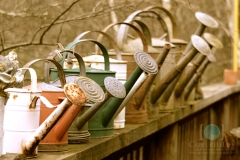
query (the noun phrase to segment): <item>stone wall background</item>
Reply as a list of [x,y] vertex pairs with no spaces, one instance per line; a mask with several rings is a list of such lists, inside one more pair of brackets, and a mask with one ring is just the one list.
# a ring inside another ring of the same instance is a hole
[[[65,46],[69,43],[79,34],[88,30],[101,30],[112,22],[110,16],[111,9],[107,0],[67,0],[63,1],[55,0],[34,0],[30,1],[24,0],[0,0],[0,54],[5,55],[14,48],[18,55],[18,59],[20,63],[20,67],[31,60],[38,58],[46,58],[51,51],[56,48],[56,43],[60,42]],[[167,0],[163,2],[159,0],[127,0],[125,1],[115,1],[115,7],[113,8],[117,16],[119,22],[125,20],[128,15],[137,10],[152,5],[161,5],[168,4],[170,11],[177,22],[178,32],[179,39],[189,41],[191,36],[195,31],[199,24],[194,15],[195,11],[202,11],[212,16],[219,21],[220,25],[219,29],[207,29],[206,31],[220,38],[225,47],[221,50],[212,50],[217,59],[217,63],[210,64],[204,74],[202,80],[202,85],[219,82],[223,80],[223,70],[227,68],[231,69],[232,67],[232,18],[233,5],[231,0],[171,0],[169,4]],[[77,48],[79,53],[83,56],[89,55],[94,52],[94,45],[91,43],[84,43]],[[153,21],[149,21],[148,26],[153,36],[161,36],[161,27]],[[43,80],[43,63],[40,62],[33,66],[37,70],[39,81]],[[93,34],[85,37],[94,39],[98,34]],[[102,43],[108,48],[111,46],[105,41]],[[114,32],[112,29],[109,34],[114,36]]]

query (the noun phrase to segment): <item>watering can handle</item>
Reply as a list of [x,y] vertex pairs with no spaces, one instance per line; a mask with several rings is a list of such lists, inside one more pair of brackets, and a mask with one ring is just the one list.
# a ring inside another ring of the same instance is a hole
[[[78,35],[74,40],[74,41],[77,40],[81,39],[83,36],[89,33],[94,32],[100,33],[101,35],[106,37],[108,39],[112,46],[115,51],[116,55],[116,59],[118,60],[122,60],[121,52],[115,41],[114,42],[113,38],[104,32],[100,31],[88,31],[84,32]],[[95,49],[97,54],[99,53],[99,48],[97,45]]]
[[[57,67],[61,83],[62,88],[66,83],[65,77],[62,67],[59,63],[54,60],[50,59],[36,59],[34,60],[33,60],[27,63],[22,67],[24,68],[28,68],[33,64],[39,61],[45,61],[52,62]],[[23,71],[22,74],[23,75],[26,73]],[[46,82],[49,83],[49,81]]]
[[[110,66],[109,57],[108,53],[105,47],[99,42],[95,40],[91,39],[83,39],[79,40],[76,40],[68,44],[65,48],[66,49],[71,49],[77,44],[83,42],[92,42],[98,45],[98,46],[101,50],[103,54],[104,58],[105,70],[108,71],[110,70]],[[63,57],[62,61],[59,62],[62,67],[63,65],[63,63],[65,59],[67,54],[64,51],[63,56]]]
[[[148,38],[152,36],[146,34],[150,33],[149,31],[143,32],[146,33],[145,38],[144,36],[138,28],[131,24],[127,22],[116,22],[118,23],[113,23],[109,25],[102,30],[102,32],[107,32],[108,30],[109,29],[116,25],[120,25],[123,24],[128,26],[135,30],[140,38],[142,42],[143,47],[143,51],[146,52],[148,52],[148,42],[151,42],[151,38]],[[101,42],[103,37],[103,35],[99,35],[97,39],[97,41]],[[123,46],[122,45],[118,45],[118,47],[122,50],[123,50]],[[145,31],[146,29],[144,25],[142,26]],[[142,23],[138,23],[141,25],[142,25]]]
[[[60,53],[71,52],[73,53],[77,60],[80,67],[80,75],[82,76],[86,76],[86,70],[84,62],[82,58],[79,53],[76,52],[72,50],[67,50],[63,49],[65,50],[60,51]],[[49,78],[50,73],[49,66],[50,68],[50,64],[46,62],[45,61],[44,74],[45,80],[48,84],[50,81],[50,76]],[[55,80],[56,81],[59,79]],[[62,69],[62,66],[61,67]],[[60,80],[61,82],[61,79]]]
[[[142,13],[150,13],[156,16],[157,16],[157,18],[159,22],[163,28],[164,32],[166,32],[168,36],[167,37],[167,41],[169,41],[169,32],[166,24],[163,20],[156,12],[152,11],[145,11],[140,10],[133,12],[124,22],[130,23],[133,22],[134,18],[137,18],[135,17]],[[117,37],[117,43],[119,46],[123,46],[124,40],[125,42],[126,34],[128,31],[128,26],[124,25],[121,25],[119,28],[119,29]]]
[[168,15],[166,16],[170,19],[172,28],[171,34],[173,34],[168,36],[172,38],[177,38],[177,25],[175,20],[173,16],[168,10],[163,7],[159,6],[150,6],[142,10],[146,11],[153,10],[153,9],[157,9],[164,13],[164,15]]

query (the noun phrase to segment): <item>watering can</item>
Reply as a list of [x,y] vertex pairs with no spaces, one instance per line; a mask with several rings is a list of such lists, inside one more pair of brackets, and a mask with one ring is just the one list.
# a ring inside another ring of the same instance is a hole
[[90,134],[91,132],[91,137],[108,137],[113,135],[113,127],[111,126],[114,114],[120,105],[124,100],[125,93],[129,93],[129,92],[138,78],[142,76],[141,80],[146,79],[147,75],[142,75],[143,72],[150,73],[157,73],[158,69],[158,68],[154,60],[147,54],[139,51],[135,53],[135,59],[138,64],[141,67],[137,67],[130,77],[123,86],[123,84],[110,77],[105,78],[105,85],[107,89],[105,101],[104,101],[100,103],[96,103],[91,107],[80,117],[77,118],[76,122],[78,126],[76,127],[81,128],[86,121],[88,121],[89,129]]
[[[61,134],[56,131],[56,126],[53,127],[53,128],[44,139],[40,142],[38,147],[38,151],[63,151],[68,150],[68,136],[67,132],[64,132],[64,136],[61,137],[61,139],[57,138],[57,134]],[[61,90],[57,89],[53,90],[51,88],[49,89],[48,85],[41,85],[42,87],[38,88],[42,91],[41,95],[48,99],[48,100],[51,104],[52,105],[56,105],[60,103],[65,96],[65,95],[62,89]],[[64,74],[63,70],[60,64],[54,60],[48,61],[50,60],[46,61],[45,62],[45,67],[51,62],[56,65],[59,77],[59,79],[60,85],[56,84],[52,82],[51,85],[54,85],[62,88],[66,84],[66,80],[68,83],[68,77],[66,78]],[[44,102],[45,101],[41,101],[40,112],[40,120],[39,124],[42,124],[44,121],[55,109],[54,107],[49,108]],[[67,50],[63,49],[63,50],[59,51],[60,54],[64,52],[69,52],[73,54],[76,58],[79,63],[80,69],[80,75],[82,76],[86,76],[85,67],[82,57],[76,52],[71,50]],[[35,63],[40,61],[44,61],[46,59],[37,59],[39,60],[35,60],[31,61],[24,65],[24,69],[29,67]],[[45,83],[50,83],[49,78],[48,79],[46,74],[45,79]],[[59,121],[56,125],[60,123]]]
[[[148,116],[152,111],[153,113],[151,114],[157,113],[158,115],[158,111],[156,112],[149,107],[145,106],[145,102],[144,101],[147,95],[147,94],[151,87],[157,75],[158,74],[151,74],[148,78],[141,86],[136,92],[126,105],[126,122],[129,123],[143,123],[147,122],[148,118]],[[162,51],[155,60],[159,68],[160,69],[163,63],[171,48],[170,44],[165,44],[164,48]],[[143,112],[147,110],[149,110],[148,113],[148,115],[144,116]],[[119,107],[118,111],[115,113],[118,113],[121,109],[121,107]]]
[[20,70],[29,70],[31,77],[31,89],[9,88],[4,91],[8,93],[9,97],[5,107],[4,124],[4,138],[3,147],[4,153],[16,153],[25,154],[28,158],[37,157],[37,147],[41,140],[45,137],[58,121],[67,109],[73,104],[75,104],[81,107],[85,104],[87,100],[85,95],[81,88],[75,84],[70,83],[65,85],[63,89],[65,94],[67,98],[64,99],[41,125],[39,127],[40,105],[38,99],[45,99],[41,95],[41,91],[37,90],[37,76],[35,71],[31,68],[23,68]]
[[[123,61],[122,59],[121,52],[115,41],[114,42],[113,38],[104,32],[100,31],[87,31],[78,35],[75,39],[76,40],[80,39],[87,34],[95,32],[96,33],[98,33],[103,36],[107,38],[110,43],[116,54],[116,58],[117,59],[109,58],[110,64],[110,70],[116,72],[115,78],[117,79],[124,84],[126,82],[127,76],[127,61]],[[83,58],[86,65],[90,65],[93,68],[104,69],[104,57],[98,53],[98,47],[96,47],[96,52],[97,54],[84,57]],[[124,128],[125,126],[125,113],[126,112],[122,111],[120,117],[116,118],[114,121],[114,128],[117,129]]]
[[[141,83],[143,83],[147,78],[150,74],[156,74],[158,71],[158,67],[156,63],[153,58],[146,53],[145,52],[137,51],[134,55],[135,60],[138,65],[131,75],[127,80],[125,84],[124,85],[126,89],[127,97],[126,95],[125,99],[110,98],[109,101],[104,104],[105,106],[104,110],[102,111],[102,115],[103,119],[102,122],[103,126],[107,126],[108,124],[111,120],[115,113],[121,105],[123,106],[128,102],[124,100],[126,99],[130,99],[138,88],[140,87]],[[135,88],[134,86],[135,84]]]
[[[88,109],[83,113],[82,112],[81,116],[77,116],[78,111],[79,113],[79,108],[77,107],[72,106],[66,113],[62,118],[57,126],[57,130],[62,130],[66,131],[67,130],[63,128],[66,128],[64,124],[66,120],[69,121],[73,122],[68,132],[72,136],[74,132],[80,131],[83,126],[84,128],[84,126],[87,121],[89,125],[91,125],[91,122],[88,122],[94,116],[97,111],[101,110],[102,105],[110,96],[114,96],[119,98],[123,98],[125,95],[125,89],[122,83],[116,79],[112,77],[107,77],[104,79],[104,83],[106,88],[106,91],[105,96],[102,89],[97,83],[90,79],[86,77],[80,77],[76,78],[75,83],[82,88],[87,96],[89,101],[95,101],[95,103],[92,103]],[[76,118],[75,121],[72,117],[70,118],[65,118],[68,113],[70,114],[74,114]],[[96,137],[96,133],[92,132],[92,127],[90,126],[89,131],[91,135],[91,137],[95,135]],[[109,133],[105,134],[104,133],[103,128],[101,136],[98,132],[98,137],[103,137],[103,135],[109,135]],[[79,137],[75,137],[75,144],[77,140],[83,140],[80,136]],[[98,124],[98,120],[94,122]],[[109,127],[112,128],[112,132],[113,130],[113,126]],[[108,130],[105,132],[109,132]],[[61,132],[59,133],[63,133],[65,132]],[[101,99],[98,101],[96,100]],[[70,141],[74,141],[74,138],[73,140]]]
[[[183,101],[182,97],[176,98],[172,93],[180,77],[181,73],[167,86],[167,87],[162,94],[159,101],[160,105],[160,110],[173,109],[173,106],[177,106],[176,105],[180,107],[183,106]],[[197,19],[198,20],[200,21],[200,25],[199,26],[195,32],[194,36],[201,36],[203,33],[206,27],[213,28],[213,29],[218,28],[219,25],[217,21],[212,17],[204,13],[200,12],[196,12],[195,15]],[[197,46],[196,44],[194,45],[192,40],[191,40],[186,47],[187,48],[183,51],[182,56],[179,61],[182,61],[183,57],[184,59],[190,51]],[[204,50],[209,53],[207,50],[210,50],[208,45],[203,45],[201,50],[200,53],[203,53]],[[189,67],[186,64],[186,72]],[[201,41],[197,43],[201,43],[204,44],[207,42],[202,43]],[[170,97],[171,99],[170,103],[168,103]],[[160,93],[164,90],[162,90],[158,93]],[[185,70],[180,71],[181,72]]]
[[[42,91],[41,94],[43,96],[54,106],[60,103],[65,97],[65,95],[63,89],[62,89],[66,83],[66,79],[62,68],[60,64],[54,60],[46,59],[38,59],[31,61],[23,66],[25,68],[29,68],[29,67],[37,62],[41,61],[45,61],[45,65],[51,62],[52,63],[57,67],[57,70],[59,75],[60,83],[60,87],[58,84],[57,86],[62,88],[52,87],[54,87],[52,83],[52,85],[48,85],[50,83],[49,78],[45,78],[45,82],[48,83],[48,84],[40,83],[40,85],[38,85],[38,89]],[[40,142],[38,147],[38,151],[63,151],[68,149],[68,134],[65,132],[64,136],[59,139],[55,135],[60,131],[56,130],[56,126],[53,127],[53,128],[44,139]],[[55,110],[55,107],[48,107],[48,103],[45,103],[45,101],[41,101],[40,106],[40,119],[39,124],[42,124],[47,117]],[[70,52],[74,54],[79,63],[81,76],[85,76],[85,66],[83,61],[81,57],[77,52],[73,52],[72,50],[61,50],[63,51],[59,51],[59,53],[66,52]]]
[[[185,73],[181,75],[179,81],[176,86],[175,89],[174,93],[176,97],[180,97],[181,95],[184,91],[184,89],[188,83],[195,73],[196,71],[206,58],[206,56],[202,55],[198,55],[198,57],[193,61],[192,62],[192,66],[189,70],[188,72],[182,72]],[[204,32],[203,37],[209,45],[211,49],[212,48],[215,47],[213,48],[219,49],[223,48],[223,45],[219,39],[215,36],[209,33],[205,33]]]
[[[123,22],[113,23],[109,25],[102,30],[102,32],[106,32],[110,29],[116,25],[124,25],[128,26],[134,30],[138,35],[141,40],[142,48],[143,46],[143,51],[147,52],[148,51],[150,46],[147,45],[151,45],[151,37],[150,32],[145,24],[140,21],[136,20],[131,20],[133,21]],[[131,46],[127,47],[127,49],[124,47],[120,49],[124,52],[121,52],[121,58],[127,62],[127,76],[125,77],[129,77],[136,67],[137,66],[135,61],[133,57],[134,51],[131,49],[134,48],[137,46]],[[125,126],[125,108],[123,108],[115,118],[114,121],[114,128],[117,129],[124,128]],[[118,58],[118,54],[115,49],[115,52],[110,51],[108,52],[110,57],[112,57],[117,56],[117,60]],[[141,32],[137,27],[130,23],[133,22],[134,22],[138,24],[142,30],[142,34]],[[104,35],[100,34],[97,39],[97,40],[101,42]],[[126,78],[124,81],[121,82],[125,83],[126,82]],[[98,52],[97,48],[96,50],[98,54]],[[136,47],[138,48],[140,47],[138,46]],[[117,79],[117,75],[116,73],[116,77]]]
[[[99,47],[103,54],[104,60],[104,70],[95,68],[89,67],[86,66],[86,77],[87,77],[94,80],[96,82],[105,90],[104,86],[104,82],[103,82],[105,77],[110,76],[115,77],[116,72],[110,71],[109,58],[108,53],[105,47],[99,42],[95,40],[89,39],[82,39],[80,40],[76,40],[68,44],[65,48],[67,50],[74,48],[76,45],[85,42],[90,42],[94,43]],[[67,75],[79,75],[79,68],[74,68],[70,69],[64,69],[64,74]],[[51,78],[49,78],[53,81],[58,79],[58,73],[56,68],[51,68],[50,70],[51,74]],[[62,60],[58,63],[62,66],[64,66],[64,62],[67,56],[67,52],[63,52],[62,55]]]

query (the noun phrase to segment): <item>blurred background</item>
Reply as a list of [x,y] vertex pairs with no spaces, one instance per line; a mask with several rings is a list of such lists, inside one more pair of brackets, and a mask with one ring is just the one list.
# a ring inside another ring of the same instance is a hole
[[[202,77],[202,85],[214,83],[223,81],[223,69],[232,68],[233,36],[233,0],[144,0],[66,0],[64,1],[54,0],[0,0],[0,55],[6,55],[14,48],[18,55],[18,60],[22,66],[31,60],[38,58],[46,58],[52,50],[56,49],[56,43],[61,43],[64,47],[69,43],[73,41],[76,36],[85,31],[92,30],[101,30],[113,22],[122,22],[134,11],[143,9],[149,6],[156,5],[164,7],[171,12],[177,24],[177,28],[178,38],[189,42],[192,34],[195,32],[199,24],[195,16],[195,11],[200,11],[210,15],[218,21],[220,25],[218,29],[207,29],[205,31],[213,34],[220,39],[224,46],[222,50],[213,50],[213,54],[217,57],[217,62],[210,64]],[[146,18],[145,21],[153,37],[161,37],[164,33],[163,29],[156,20]],[[94,44],[90,43],[85,43],[78,46],[77,50],[82,56],[91,55],[95,50]],[[36,69],[38,74],[39,81],[43,81],[43,64],[37,63]],[[118,27],[108,31],[109,35],[115,38]],[[108,42],[103,40],[103,45],[108,49],[112,49]],[[97,37],[97,32],[85,37],[92,38]],[[135,34],[130,32],[134,39],[138,37]]]

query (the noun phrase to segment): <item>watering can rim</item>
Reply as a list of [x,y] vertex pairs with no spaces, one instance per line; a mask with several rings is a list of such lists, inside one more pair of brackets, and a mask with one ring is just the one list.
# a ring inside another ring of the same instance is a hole
[[[94,68],[90,67],[87,67],[86,65],[86,73],[117,73],[114,71],[110,71],[99,69]],[[64,71],[79,72],[79,67],[75,67],[77,68],[69,69],[63,69]],[[53,71],[57,70],[57,68],[55,67],[52,68],[49,69]]]
[[[101,55],[91,55],[83,57],[84,62],[100,62],[104,63],[104,57]],[[109,58],[110,63],[115,63],[113,62],[118,63],[127,63],[127,61],[123,60],[119,60],[111,58]],[[89,58],[97,58],[95,59],[87,59]]]
[[39,90],[34,90],[34,91],[30,89],[18,88],[8,88],[3,91],[8,92],[13,92],[26,93],[40,93],[43,91]]

